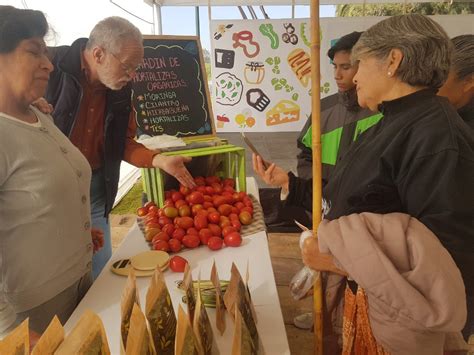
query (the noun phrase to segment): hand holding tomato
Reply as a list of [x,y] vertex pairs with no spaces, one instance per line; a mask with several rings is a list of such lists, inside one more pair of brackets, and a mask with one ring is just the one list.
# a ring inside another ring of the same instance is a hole
[[95,253],[99,251],[104,245],[104,234],[102,230],[100,229],[95,228],[91,228],[91,235],[93,246],[93,252]]

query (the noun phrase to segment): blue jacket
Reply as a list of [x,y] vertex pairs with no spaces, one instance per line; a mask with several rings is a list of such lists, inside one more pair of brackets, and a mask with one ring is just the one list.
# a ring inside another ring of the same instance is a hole
[[[87,42],[87,38],[80,38],[73,42],[71,46],[63,46],[50,48],[51,60],[54,66],[54,70],[51,74],[45,98],[54,108],[52,115],[56,125],[66,136],[70,137],[80,108],[83,92],[80,84],[82,75],[81,64],[81,54]],[[131,108],[131,88],[130,84],[118,91],[107,90],[106,97],[106,106],[104,124],[104,141],[103,162],[102,166],[106,190],[106,199],[105,216],[110,213],[117,193],[120,171],[120,166],[124,153],[126,136]]]

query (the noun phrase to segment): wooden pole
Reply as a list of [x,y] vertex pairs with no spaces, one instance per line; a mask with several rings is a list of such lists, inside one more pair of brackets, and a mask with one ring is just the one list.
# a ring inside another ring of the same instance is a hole
[[[313,235],[317,239],[317,230],[321,221],[322,201],[322,181],[321,158],[321,140],[320,117],[321,112],[320,101],[320,31],[319,8],[319,0],[311,0],[310,14],[311,30],[311,47],[310,51],[311,59],[311,88],[312,126],[312,165],[313,187],[312,213],[313,223]],[[315,354],[319,355],[323,355],[323,328],[322,305],[323,298],[321,278],[319,277],[314,286],[313,305]]]

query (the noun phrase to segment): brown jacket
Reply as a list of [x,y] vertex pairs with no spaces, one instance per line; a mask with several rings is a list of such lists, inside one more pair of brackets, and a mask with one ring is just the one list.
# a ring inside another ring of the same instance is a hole
[[373,333],[378,342],[387,350],[394,354],[442,354],[445,345],[449,340],[446,333],[460,332],[466,320],[466,299],[464,286],[460,272],[450,255],[431,231],[416,219],[405,214],[395,213],[385,214],[361,213],[342,217],[336,220],[322,222],[318,231],[320,252],[332,254],[337,265],[346,271],[367,293],[369,308],[369,316]]

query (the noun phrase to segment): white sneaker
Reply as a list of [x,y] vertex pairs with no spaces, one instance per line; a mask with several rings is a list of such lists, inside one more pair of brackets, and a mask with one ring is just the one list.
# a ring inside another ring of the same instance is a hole
[[306,329],[304,330],[312,329],[313,327],[314,322],[313,317],[313,313],[305,313],[294,317],[293,322],[295,326],[296,327],[300,329]]

